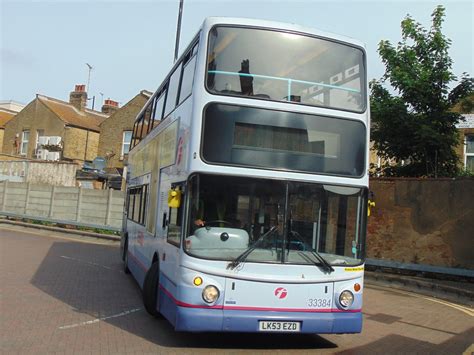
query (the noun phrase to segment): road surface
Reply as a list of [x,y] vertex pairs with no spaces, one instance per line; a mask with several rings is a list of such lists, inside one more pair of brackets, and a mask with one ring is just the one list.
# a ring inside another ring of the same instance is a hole
[[296,335],[274,334],[192,334],[175,332],[167,321],[150,317],[143,308],[140,289],[131,276],[123,273],[117,242],[60,234],[52,232],[0,225],[0,354],[19,353],[23,354],[70,353],[79,354],[208,353],[329,353],[365,354],[380,353],[408,353],[471,354],[474,350],[474,312],[472,308],[413,293],[372,285],[366,285],[364,297],[364,324],[362,333],[353,335]]

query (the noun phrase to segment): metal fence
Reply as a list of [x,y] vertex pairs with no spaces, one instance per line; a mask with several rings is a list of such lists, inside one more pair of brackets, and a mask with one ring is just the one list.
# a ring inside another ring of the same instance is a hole
[[0,215],[14,217],[47,221],[57,223],[120,231],[123,216],[124,192],[115,190],[97,190],[72,187],[67,187],[38,184],[0,181]]

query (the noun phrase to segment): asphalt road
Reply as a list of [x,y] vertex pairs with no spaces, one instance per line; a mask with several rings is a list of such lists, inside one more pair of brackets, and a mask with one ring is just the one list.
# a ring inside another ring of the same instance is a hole
[[474,353],[474,312],[472,308],[413,293],[376,286],[366,286],[364,297],[364,325],[362,334],[352,335],[215,334],[211,333],[198,334],[176,333],[164,319],[154,319],[144,311],[139,288],[130,275],[123,274],[117,242],[0,225],[0,353],[37,354],[64,353],[85,354],[206,353],[327,353],[370,354],[412,353],[469,354]]

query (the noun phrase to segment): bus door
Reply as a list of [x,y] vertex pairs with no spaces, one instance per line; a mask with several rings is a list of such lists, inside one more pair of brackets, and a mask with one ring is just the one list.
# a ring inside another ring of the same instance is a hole
[[184,197],[185,191],[185,182],[173,183],[166,181],[161,184],[161,191],[167,191],[167,203],[164,204],[161,215],[162,226],[164,234],[165,240],[164,246],[162,252],[160,263],[161,272],[174,283],[176,283],[177,271],[179,260],[179,254],[181,243],[181,239],[183,223],[183,214],[185,201]]

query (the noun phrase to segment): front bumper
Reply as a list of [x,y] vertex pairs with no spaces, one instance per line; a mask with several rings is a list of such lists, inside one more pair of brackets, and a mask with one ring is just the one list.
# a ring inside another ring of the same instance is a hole
[[176,315],[175,329],[179,331],[200,332],[259,332],[259,321],[296,321],[301,322],[301,329],[300,333],[316,333],[320,334],[327,333],[360,333],[362,328],[362,312],[327,312],[322,313],[312,312],[285,312],[263,311],[254,311],[211,309],[193,308],[177,306]]

